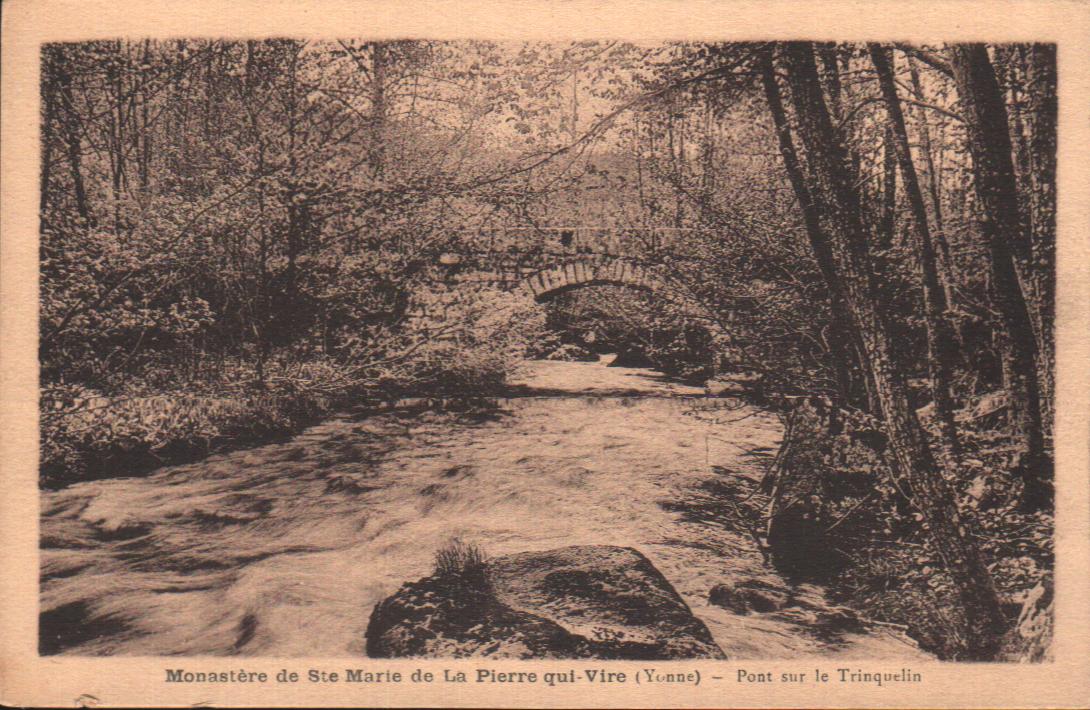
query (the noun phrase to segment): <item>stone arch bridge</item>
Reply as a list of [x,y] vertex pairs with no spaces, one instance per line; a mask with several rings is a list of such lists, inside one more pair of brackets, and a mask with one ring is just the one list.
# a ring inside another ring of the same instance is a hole
[[460,283],[481,283],[512,290],[521,289],[540,301],[561,293],[586,286],[617,285],[648,291],[661,291],[668,280],[663,276],[662,257],[690,229],[663,227],[537,227],[515,226],[461,232],[457,241],[461,250],[443,255],[439,263],[446,268],[447,280]]
[[[644,261],[610,255],[583,254],[561,260],[557,263],[539,268],[508,269],[502,272],[488,271],[465,271],[443,282],[442,291],[445,295],[433,303],[442,313],[459,300],[459,294],[467,294],[478,288],[493,288],[526,295],[540,303],[544,303],[559,295],[586,287],[601,286],[618,286],[648,293],[679,306],[682,313],[706,321],[713,321],[682,284],[670,276],[662,266]],[[432,310],[430,315],[441,315]],[[708,322],[709,327],[716,327]]]
[[681,306],[683,311],[704,321],[713,329],[717,327],[684,287],[668,274],[662,258],[676,240],[690,229],[673,228],[545,228],[514,228],[495,232],[479,231],[463,236],[464,250],[442,254],[439,261],[443,271],[441,288],[446,290],[450,301],[441,297],[437,305],[440,311],[457,298],[456,293],[464,288],[489,287],[526,294],[539,302],[545,302],[558,295],[586,287],[607,285],[620,286],[650,293]]

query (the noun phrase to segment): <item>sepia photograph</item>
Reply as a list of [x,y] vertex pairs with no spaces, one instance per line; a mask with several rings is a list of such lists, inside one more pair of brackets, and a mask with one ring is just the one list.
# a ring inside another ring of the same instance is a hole
[[[1036,663],[1053,661],[1054,461],[1058,67],[1055,42],[873,42],[819,38],[766,41],[529,40],[279,36],[248,39],[244,27],[233,37],[136,35],[41,44],[39,56],[38,255],[39,588],[37,652],[42,656],[358,657],[362,659],[825,660],[877,685],[920,683],[916,666],[937,661]],[[206,682],[220,667],[180,660],[170,664],[166,682]],[[738,682],[765,682],[756,664]],[[872,674],[874,661],[901,669]]]

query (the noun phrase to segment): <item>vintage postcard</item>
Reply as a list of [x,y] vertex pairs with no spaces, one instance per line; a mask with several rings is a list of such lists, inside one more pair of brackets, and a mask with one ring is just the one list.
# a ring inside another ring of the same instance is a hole
[[1085,707],[1090,701],[1088,400],[1090,5],[1062,2],[348,2],[13,1],[4,4],[0,317],[0,703],[19,706],[744,707]]

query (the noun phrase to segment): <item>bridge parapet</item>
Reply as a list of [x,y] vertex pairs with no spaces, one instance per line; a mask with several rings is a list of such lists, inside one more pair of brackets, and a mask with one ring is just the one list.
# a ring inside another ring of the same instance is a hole
[[528,227],[520,226],[459,231],[458,250],[466,256],[473,254],[517,255],[529,258],[536,256],[551,257],[592,254],[631,258],[648,258],[673,245],[683,234],[694,230],[683,228],[657,227],[597,227],[573,226]]

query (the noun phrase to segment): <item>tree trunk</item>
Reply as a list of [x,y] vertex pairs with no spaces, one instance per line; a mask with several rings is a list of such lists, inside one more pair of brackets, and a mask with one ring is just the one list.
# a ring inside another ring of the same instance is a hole
[[292,317],[296,315],[294,311],[298,303],[298,285],[297,262],[300,253],[301,231],[301,219],[300,200],[305,199],[300,190],[298,158],[300,136],[297,123],[297,78],[298,48],[295,49],[288,63],[287,76],[289,90],[286,103],[288,146],[288,155],[287,188],[284,202],[287,214],[286,245],[287,262],[284,307]]
[[896,472],[911,484],[913,500],[924,516],[934,543],[959,594],[962,631],[968,658],[989,659],[994,653],[1005,624],[992,578],[957,509],[953,492],[935,461],[923,430],[909,402],[907,385],[894,356],[894,345],[885,312],[879,306],[877,278],[871,263],[856,189],[845,167],[845,149],[837,140],[818,80],[811,44],[794,42],[786,44],[792,97],[815,184],[811,192],[819,200],[846,288],[852,323],[862,337],[867,363],[875,384]]
[[938,274],[935,252],[923,197],[911,153],[905,121],[894,78],[893,67],[886,49],[879,44],[869,44],[869,51],[877,73],[889,121],[887,137],[891,139],[902,174],[904,190],[911,210],[915,231],[915,249],[921,279],[929,356],[928,361],[931,388],[936,415],[941,431],[945,462],[952,470],[961,456],[954,416],[954,400],[951,389],[955,358],[953,330],[946,318],[947,304]]
[[643,175],[642,157],[643,151],[640,125],[638,118],[634,130],[634,145],[636,164],[637,187],[639,202],[641,210],[640,212],[641,220],[644,220],[644,213],[646,209],[646,202]]
[[1013,423],[1023,451],[1023,458],[1018,467],[1025,484],[1023,503],[1032,509],[1048,505],[1051,491],[1050,466],[1045,459],[1037,366],[1037,347],[1028,306],[1017,272],[1013,246],[1024,239],[1005,106],[985,44],[955,44],[952,54],[952,66],[966,120],[966,130],[973,159],[974,180],[980,204],[980,228],[988,248],[991,284],[1003,325],[1010,363],[1009,384]]
[[[139,175],[141,191],[146,192],[149,186],[150,165],[152,157],[152,129],[149,116],[149,97],[147,89],[147,72],[143,70],[140,74],[141,138],[138,148],[140,152],[140,170]],[[150,50],[150,40],[145,40],[143,56],[143,65],[149,68],[151,59]]]
[[897,158],[897,154],[890,128],[888,126],[883,143],[883,172],[881,213],[879,218],[877,245],[883,249],[891,248],[895,223]]
[[54,69],[50,51],[47,47],[42,54],[42,76],[40,84],[40,90],[44,107],[41,128],[41,159],[39,212],[42,226],[45,225],[45,213],[49,203],[49,193],[51,181],[51,171],[53,158],[54,122],[56,111],[56,103],[53,85],[54,79]]
[[837,46],[835,42],[822,42],[817,47],[821,65],[821,74],[825,90],[829,98],[829,110],[838,123],[842,117],[842,86],[839,75]]
[[571,117],[570,138],[573,144],[577,138],[578,132],[578,85],[579,69],[577,64],[572,73]]
[[109,150],[111,170],[111,189],[114,233],[118,234],[121,230],[120,210],[121,192],[125,171],[124,114],[121,60],[121,41],[118,40],[115,47],[117,63],[110,63],[107,73],[108,81],[112,93],[109,97],[112,105],[110,114],[111,142]]
[[64,112],[62,124],[67,150],[67,156],[73,184],[73,190],[79,215],[86,222],[91,221],[82,174],[82,143],[78,126],[78,120],[71,87],[71,78],[66,65],[66,60],[62,55],[57,62],[57,81]]
[[374,175],[379,176],[384,172],[385,164],[385,130],[387,118],[386,90],[387,48],[384,42],[376,42],[372,44],[371,91],[372,106],[371,111],[371,135],[370,166]]
[[715,188],[714,170],[715,154],[715,134],[713,130],[713,111],[710,97],[705,99],[704,108],[701,155],[702,170],[701,175],[701,196],[700,200],[702,216],[705,220],[708,218]]
[[[955,305],[953,266],[943,216],[940,187],[941,178],[933,151],[930,129],[924,109],[920,108],[919,115],[920,148],[926,164],[928,179],[928,193],[930,198],[935,227],[933,236],[937,250],[939,273],[948,308],[953,309]],[[918,102],[925,102],[924,96],[918,70],[913,59],[909,56],[908,61],[914,97]]]
[[854,405],[851,371],[853,362],[851,337],[845,326],[849,317],[843,285],[836,272],[829,239],[822,229],[818,212],[806,184],[790,132],[779,89],[776,82],[771,50],[763,50],[759,57],[759,66],[766,99],[776,132],[784,167],[803,215],[806,232],[827,289],[831,317],[828,340],[831,364],[842,403]]
[[1056,44],[1033,44],[1029,51],[1029,84],[1027,88],[1029,107],[1031,193],[1028,210],[1031,228],[1032,273],[1036,282],[1039,329],[1039,380],[1041,388],[1041,407],[1046,433],[1052,429],[1055,355],[1055,292],[1057,95]]

